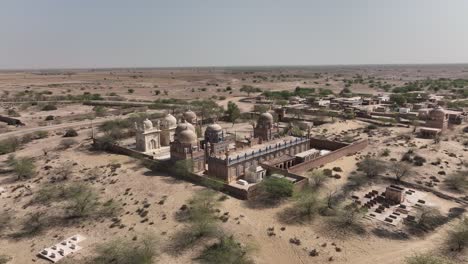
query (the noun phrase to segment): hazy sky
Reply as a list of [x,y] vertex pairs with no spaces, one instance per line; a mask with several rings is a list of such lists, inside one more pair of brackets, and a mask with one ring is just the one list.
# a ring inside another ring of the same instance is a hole
[[101,67],[212,66],[267,65],[375,64],[392,63],[468,63],[468,0],[287,0],[282,1],[242,0],[194,0],[190,1],[172,0],[163,1],[147,0],[0,0],[0,68]]

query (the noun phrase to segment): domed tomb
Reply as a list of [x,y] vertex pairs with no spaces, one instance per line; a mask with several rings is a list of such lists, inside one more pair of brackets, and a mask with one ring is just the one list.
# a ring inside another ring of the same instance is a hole
[[218,124],[211,124],[206,128],[205,133],[205,141],[208,142],[213,143],[217,143],[223,141],[224,135],[222,129],[222,127]]
[[184,113],[183,112],[183,117],[186,122],[193,124],[195,124],[197,120],[197,116],[196,115],[193,111],[189,110]]

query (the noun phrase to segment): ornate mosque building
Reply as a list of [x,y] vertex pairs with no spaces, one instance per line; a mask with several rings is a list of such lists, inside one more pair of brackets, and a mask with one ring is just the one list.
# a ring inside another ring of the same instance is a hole
[[274,123],[273,116],[269,113],[264,113],[259,116],[253,131],[253,135],[240,140],[225,132],[219,124],[211,124],[206,127],[202,138],[197,136],[196,129],[198,122],[196,114],[192,111],[188,111],[182,114],[182,121],[178,123],[176,118],[169,114],[154,124],[149,120],[144,120],[141,125],[137,127],[136,144],[138,150],[146,153],[153,154],[160,148],[165,148],[170,152],[166,154],[166,159],[173,163],[183,160],[189,160],[194,173],[219,179],[229,184],[240,179],[246,180],[250,183],[256,183],[262,180],[266,173],[260,164],[266,164],[285,170],[297,164],[299,155],[305,161],[308,157],[303,156],[311,153],[310,139],[306,137],[297,137],[286,135],[281,135]]

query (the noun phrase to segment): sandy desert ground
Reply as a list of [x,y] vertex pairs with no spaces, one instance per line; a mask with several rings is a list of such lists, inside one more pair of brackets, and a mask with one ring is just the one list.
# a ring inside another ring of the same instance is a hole
[[[51,111],[39,111],[47,102],[21,107],[19,101],[28,100],[18,95],[16,100],[4,100],[0,101],[2,115],[13,106],[27,126],[21,127],[0,127],[8,137],[46,129],[49,136],[31,141],[13,153],[18,157],[34,157],[38,173],[34,178],[17,182],[13,173],[8,171],[0,173],[0,187],[6,191],[0,194],[0,214],[13,216],[10,224],[0,229],[0,253],[12,257],[10,263],[48,263],[35,255],[43,248],[50,246],[64,238],[78,233],[88,238],[81,245],[83,249],[68,257],[73,264],[93,254],[96,246],[118,237],[140,237],[147,233],[155,233],[161,245],[157,263],[191,263],[209,241],[205,241],[185,252],[175,255],[165,251],[163,245],[171,243],[171,236],[186,226],[175,219],[175,213],[196,193],[205,188],[147,168],[134,158],[91,150],[91,121],[86,115],[96,113],[92,106],[66,101],[57,104],[59,109]],[[400,85],[406,81],[431,77],[468,78],[468,66],[464,65],[438,66],[358,66],[352,67],[258,68],[146,69],[116,69],[49,71],[0,71],[0,94],[9,98],[22,91],[46,91],[56,96],[100,93],[103,97],[120,97],[124,100],[145,101],[173,98],[186,100],[215,98],[219,105],[226,107],[228,101],[235,101],[243,112],[252,110],[253,104],[238,101],[248,96],[238,90],[244,85],[252,85],[263,90],[294,90],[297,86],[329,89],[337,93],[344,87],[342,79],[359,75],[372,76],[390,84]],[[244,245],[253,245],[252,257],[256,263],[319,263],[384,264],[403,263],[405,257],[418,253],[441,251],[447,232],[453,223],[446,224],[424,235],[404,237],[378,235],[376,230],[387,228],[383,223],[365,220],[366,234],[340,237],[327,229],[327,218],[317,217],[310,223],[298,224],[284,224],[278,218],[278,214],[292,204],[290,200],[272,208],[252,208],[247,202],[230,197],[219,205],[219,215],[226,213],[230,216],[228,221],[219,223],[220,227]],[[468,156],[466,147],[462,145],[463,135],[462,126],[452,129],[435,145],[432,139],[406,138],[400,135],[412,135],[412,127],[379,128],[369,133],[361,132],[369,125],[356,119],[323,124],[312,129],[312,135],[344,135],[356,131],[369,140],[369,146],[362,152],[345,157],[326,165],[322,169],[342,168],[341,179],[329,179],[320,191],[322,195],[328,191],[342,188],[357,168],[355,163],[368,154],[380,157],[383,150],[388,149],[390,155],[380,158],[387,163],[399,158],[411,148],[428,160],[426,164],[413,170],[411,180],[424,182],[434,175],[442,181],[446,175],[465,168]],[[87,219],[72,220],[47,228],[35,236],[14,238],[10,235],[20,230],[25,220],[35,212],[61,212],[62,202],[49,206],[30,203],[37,191],[50,181],[56,169],[64,166],[72,167],[66,182],[73,184],[87,183],[97,190],[101,201],[112,199],[122,205],[120,226],[112,227],[112,218],[103,218],[98,221]],[[451,208],[467,206],[440,198],[428,192],[426,199],[437,206],[446,215]],[[77,143],[66,149],[59,147],[65,128],[72,126],[78,131]],[[351,88],[354,92],[376,94],[384,92],[364,84],[354,84]],[[251,127],[248,123],[232,124],[220,122],[224,128],[232,130],[245,130]],[[144,203],[149,203],[147,219],[144,223],[136,211]],[[446,189],[441,182],[434,189],[458,197],[463,196]],[[49,115],[61,117],[60,123],[47,123],[44,119]],[[124,117],[117,115],[94,118],[95,125],[104,120]],[[0,168],[5,169],[8,155],[0,155]],[[457,263],[468,263],[467,254],[456,257]],[[290,238],[300,238],[301,246],[290,243]],[[319,256],[311,257],[308,252],[313,249],[319,250]],[[268,229],[273,227],[277,235],[269,237]],[[92,170],[96,177],[89,179]],[[429,164],[439,160],[438,166]],[[390,230],[396,233],[402,230]]]

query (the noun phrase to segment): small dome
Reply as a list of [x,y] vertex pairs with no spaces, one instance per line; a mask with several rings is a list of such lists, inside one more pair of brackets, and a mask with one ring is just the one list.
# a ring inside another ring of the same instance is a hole
[[189,129],[184,129],[186,130],[181,131],[178,136],[177,139],[180,143],[187,144],[193,144],[197,143],[197,138],[196,133]]
[[169,114],[168,114],[164,117],[163,122],[164,127],[168,128],[175,127],[177,125],[177,121],[175,117],[173,115]]
[[218,124],[210,124],[206,129],[206,131],[213,132],[218,132],[222,130],[222,127]]
[[150,129],[154,128],[153,127],[153,123],[147,118],[143,121],[144,128],[145,130]]
[[261,114],[258,120],[260,122],[264,122],[273,123],[273,116],[269,113],[265,113]]
[[196,121],[197,117],[195,113],[193,111],[189,110],[187,111],[183,114],[183,116],[184,120],[188,122],[193,123]]
[[178,124],[175,130],[175,135],[177,135],[183,131],[187,129],[191,130],[191,131],[195,132],[195,128],[192,124],[186,122]]

